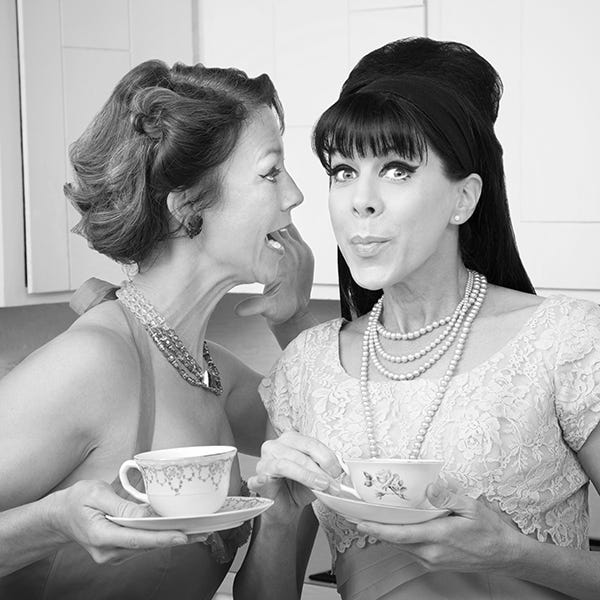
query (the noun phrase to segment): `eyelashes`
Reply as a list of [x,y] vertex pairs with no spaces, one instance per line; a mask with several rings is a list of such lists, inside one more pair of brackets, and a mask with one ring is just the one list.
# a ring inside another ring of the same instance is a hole
[[[378,175],[383,178],[394,181],[403,181],[408,179],[418,170],[418,165],[413,165],[402,161],[394,160],[386,163],[380,168]],[[338,183],[354,180],[358,177],[358,171],[353,167],[345,163],[341,163],[334,166],[330,166],[326,171],[331,180]]]
[[260,177],[264,179],[273,183],[275,183],[277,179],[277,178],[281,173],[281,169],[277,167],[273,167],[268,173],[264,175],[260,175]]

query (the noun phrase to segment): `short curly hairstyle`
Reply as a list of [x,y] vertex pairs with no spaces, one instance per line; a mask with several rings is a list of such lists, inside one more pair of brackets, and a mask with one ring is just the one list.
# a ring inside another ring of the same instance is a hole
[[103,107],[82,135],[70,148],[70,158],[73,168],[73,182],[65,185],[64,192],[82,216],[73,231],[84,236],[93,249],[123,264],[141,264],[152,254],[158,244],[172,234],[166,199],[170,192],[190,190],[188,201],[199,211],[215,202],[219,192],[218,167],[229,157],[237,142],[244,123],[261,107],[270,107],[275,111],[283,132],[283,110],[272,82],[265,73],[253,79],[238,69],[208,68],[200,64],[189,66],[178,63],[171,68],[161,61],[149,60],[135,67],[122,78]]

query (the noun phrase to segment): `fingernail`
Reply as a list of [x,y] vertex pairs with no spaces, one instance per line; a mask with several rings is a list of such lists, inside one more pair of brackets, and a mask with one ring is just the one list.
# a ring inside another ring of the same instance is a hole
[[182,536],[176,536],[171,539],[172,546],[173,545],[183,545],[187,544],[187,538]]
[[320,476],[316,476],[314,480],[314,484],[315,488],[322,490],[324,490],[328,489],[330,485],[330,481],[324,477]]

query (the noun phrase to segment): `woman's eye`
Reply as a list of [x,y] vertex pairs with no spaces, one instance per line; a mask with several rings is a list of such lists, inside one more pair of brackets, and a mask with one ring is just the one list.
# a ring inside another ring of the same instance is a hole
[[350,167],[345,165],[340,165],[332,169],[330,175],[331,179],[336,182],[343,182],[355,179],[356,175],[356,171]]
[[273,167],[267,174],[263,175],[261,175],[262,178],[273,183],[275,183],[277,178],[281,173],[281,169],[277,168],[278,167]]
[[381,174],[384,178],[395,180],[404,180],[409,178],[412,173],[413,172],[403,166],[399,165],[388,165],[382,169]]

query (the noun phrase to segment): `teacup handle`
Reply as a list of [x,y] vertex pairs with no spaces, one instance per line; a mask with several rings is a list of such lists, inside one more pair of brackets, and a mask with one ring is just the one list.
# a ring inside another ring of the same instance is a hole
[[119,472],[119,479],[124,489],[133,497],[145,503],[149,504],[149,500],[147,494],[140,492],[132,486],[128,478],[128,473],[130,469],[135,469],[141,472],[138,466],[134,460],[126,460],[121,466]]

